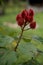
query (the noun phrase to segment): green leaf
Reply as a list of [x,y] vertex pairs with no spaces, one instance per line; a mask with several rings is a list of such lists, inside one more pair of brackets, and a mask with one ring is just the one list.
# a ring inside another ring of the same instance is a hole
[[31,42],[31,40],[32,39],[28,38],[23,37],[22,39],[26,42]]
[[43,53],[43,51],[38,49],[37,48],[38,53]]
[[0,35],[0,48],[7,49],[7,48],[11,50],[13,50],[17,43],[15,42],[17,41],[16,37],[13,38],[9,36],[4,35]]
[[29,43],[20,43],[18,47],[17,52],[19,56],[18,61],[17,62],[19,63],[22,62],[20,63],[25,62],[31,59],[37,52],[37,50],[33,44]]
[[35,40],[39,41],[39,42],[43,43],[43,38],[39,36],[33,36],[32,39]]
[[43,51],[43,44],[39,43],[41,44],[35,43],[38,45],[36,46],[38,50]]
[[13,65],[11,64],[16,63],[17,59],[17,57],[16,52],[8,50],[4,53],[4,54],[0,59],[0,65]]
[[0,46],[2,47],[12,43],[14,40],[12,37],[8,36],[0,35]]
[[42,53],[38,55],[37,60],[38,62],[43,63],[43,53]]
[[28,61],[24,63],[22,64],[24,65],[40,65],[40,64],[36,59],[32,59]]
[[5,49],[1,48],[0,51],[0,58],[4,55],[7,50],[8,49]]

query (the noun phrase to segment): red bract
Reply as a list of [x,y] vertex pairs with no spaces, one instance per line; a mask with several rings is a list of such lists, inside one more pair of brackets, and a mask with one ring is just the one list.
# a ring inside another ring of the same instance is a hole
[[36,22],[31,22],[30,24],[30,28],[33,29],[37,28],[36,27]]
[[29,11],[29,15],[32,16],[34,16],[34,12],[31,8]]
[[28,11],[26,9],[21,12],[23,13],[21,13],[23,18],[25,19],[28,14]]
[[24,24],[24,20],[21,15],[22,14],[18,14],[16,18],[18,25],[21,26]]

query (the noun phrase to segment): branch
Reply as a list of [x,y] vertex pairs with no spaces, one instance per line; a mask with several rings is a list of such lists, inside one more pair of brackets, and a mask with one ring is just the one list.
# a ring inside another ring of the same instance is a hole
[[30,29],[31,28],[28,28],[23,31],[26,31]]

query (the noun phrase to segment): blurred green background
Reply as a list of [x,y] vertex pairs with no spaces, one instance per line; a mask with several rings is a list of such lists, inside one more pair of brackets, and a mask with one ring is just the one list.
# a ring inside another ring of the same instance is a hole
[[[8,26],[4,26],[4,23],[8,23],[15,24],[16,22],[16,15],[24,9],[27,8],[27,1],[25,0],[0,0],[0,33],[10,34],[14,35],[13,34],[11,34],[15,32],[15,29],[17,32],[18,28],[17,31],[16,29]],[[31,31],[33,30],[30,31],[29,31],[30,34],[31,32],[32,31],[32,34],[33,33],[43,37],[43,12],[37,12],[36,14],[35,12],[35,17],[34,17],[37,23],[38,26],[39,27],[35,30]],[[26,35],[28,32],[28,31],[27,30]],[[13,31],[12,32],[12,30],[13,30]],[[7,31],[7,32],[6,33],[6,31]],[[19,32],[19,31],[18,30],[18,32]]]
[[[0,0],[0,35],[6,35],[10,36],[14,38],[14,37],[18,36],[21,31],[22,30],[18,27],[15,26],[17,26],[16,23],[16,18],[17,14],[21,12],[22,10],[27,9],[28,5],[29,6],[27,2],[27,0]],[[37,28],[35,30],[31,30],[24,32],[23,36],[24,35],[29,36],[30,35],[37,35],[43,37],[43,12],[35,12],[34,19],[36,20],[37,24]],[[39,44],[41,50],[42,49],[43,51],[43,45],[40,46]],[[32,41],[34,44],[34,42],[36,43],[38,42]],[[23,42],[23,41],[24,40],[20,41]],[[1,37],[0,36],[0,38],[1,38]],[[29,38],[30,37],[28,37],[28,38]],[[1,42],[0,41],[0,43],[1,43]],[[42,58],[42,60],[43,60],[43,59]]]

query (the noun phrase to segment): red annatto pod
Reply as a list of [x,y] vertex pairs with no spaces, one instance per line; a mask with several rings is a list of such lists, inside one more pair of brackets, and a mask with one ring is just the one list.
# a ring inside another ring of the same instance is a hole
[[34,16],[34,11],[31,9],[29,9],[29,16]]
[[28,13],[28,11],[26,9],[21,12],[23,13],[21,13],[23,18],[25,19],[27,17]]
[[33,16],[30,16],[28,15],[25,20],[30,23],[33,21]]
[[25,21],[18,21],[18,24],[21,28],[24,23],[23,22]]
[[35,21],[30,23],[30,27],[31,29],[35,29],[36,27],[36,22]]
[[29,11],[25,9],[26,10],[23,10],[21,14],[23,18],[24,18],[26,22],[30,22],[29,23],[33,21],[33,19],[34,11],[31,9],[29,9]]
[[18,14],[16,18],[18,25],[22,27],[23,23],[24,25],[24,20],[21,15],[22,14]]
[[[23,25],[28,22],[28,24],[32,22],[33,22],[33,19],[34,11],[31,9],[30,8],[28,12],[26,9],[24,10],[19,14],[18,14],[16,18],[18,25],[22,27],[22,25]],[[34,29],[34,24],[33,27]],[[31,25],[32,24],[30,24],[30,25]]]
[[22,18],[21,14],[18,14],[16,18],[17,21]]

